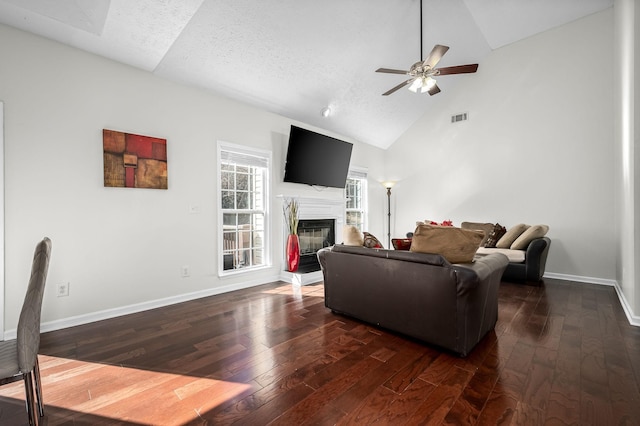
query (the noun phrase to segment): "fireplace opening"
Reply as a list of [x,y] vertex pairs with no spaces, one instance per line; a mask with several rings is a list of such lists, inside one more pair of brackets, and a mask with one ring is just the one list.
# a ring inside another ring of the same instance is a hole
[[299,220],[298,228],[298,232],[300,252],[300,262],[298,272],[303,273],[318,271],[321,269],[317,257],[317,251],[324,247],[335,245],[335,220],[331,219],[315,219],[313,220]]

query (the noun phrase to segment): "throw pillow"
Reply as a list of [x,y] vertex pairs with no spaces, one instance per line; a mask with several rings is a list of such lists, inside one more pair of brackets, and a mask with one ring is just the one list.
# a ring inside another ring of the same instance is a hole
[[364,232],[364,238],[363,245],[368,248],[383,248],[383,246],[379,240],[373,235],[367,232]]
[[439,254],[446,258],[451,263],[471,263],[476,252],[483,238],[483,232],[446,226],[419,225],[416,229],[413,236],[411,244],[410,251],[415,252]]
[[392,239],[391,241],[393,246],[395,250],[401,250],[405,251],[410,250],[412,239],[413,238],[406,238],[402,239]]
[[548,225],[535,225],[530,227],[521,234],[512,244],[510,248],[514,250],[522,250],[526,249],[531,241],[537,238],[541,238],[545,236],[549,229]]
[[465,222],[461,222],[461,228],[464,229],[475,230],[479,230],[484,232],[484,236],[480,244],[480,246],[484,247],[490,235],[493,230],[495,225],[491,223],[487,223]]
[[506,228],[502,226],[497,222],[494,227],[494,228],[485,242],[484,247],[489,248],[495,248],[497,243],[502,236],[506,233]]
[[343,227],[343,244],[351,246],[364,246],[364,241],[363,236],[357,227],[352,225],[348,225]]
[[513,243],[525,230],[529,228],[529,225],[524,224],[520,223],[511,228],[500,238],[496,244],[496,248],[510,248]]

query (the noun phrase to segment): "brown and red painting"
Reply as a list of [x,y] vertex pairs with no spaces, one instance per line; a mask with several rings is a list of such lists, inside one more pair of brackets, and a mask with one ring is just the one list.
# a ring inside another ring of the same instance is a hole
[[167,189],[167,160],[166,139],[157,138],[103,129],[104,173],[104,187],[113,187]]

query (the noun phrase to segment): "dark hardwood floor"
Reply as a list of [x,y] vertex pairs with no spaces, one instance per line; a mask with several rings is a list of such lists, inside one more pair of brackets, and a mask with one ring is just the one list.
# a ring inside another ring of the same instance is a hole
[[[499,320],[496,327],[467,358],[460,358],[398,335],[332,313],[324,307],[322,284],[294,288],[289,284],[277,283],[183,303],[150,311],[43,334],[40,355],[46,413],[43,424],[123,425],[244,424],[248,425],[353,424],[438,424],[471,425],[519,424],[582,425],[640,425],[640,329],[629,325],[612,287],[548,280],[540,287],[503,283],[501,287]],[[0,387],[0,425],[26,424],[23,386],[20,382]]]

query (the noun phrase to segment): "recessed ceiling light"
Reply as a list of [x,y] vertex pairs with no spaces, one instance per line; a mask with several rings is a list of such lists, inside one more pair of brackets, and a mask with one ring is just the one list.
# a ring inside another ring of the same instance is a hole
[[332,111],[330,107],[326,107],[321,110],[321,115],[326,118],[330,116],[332,112]]

